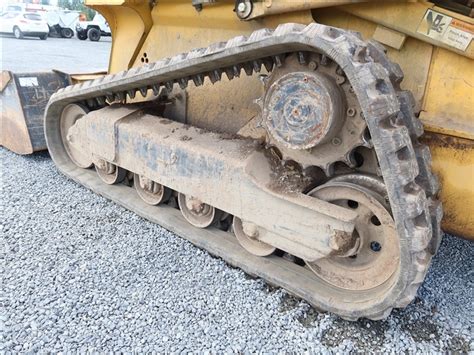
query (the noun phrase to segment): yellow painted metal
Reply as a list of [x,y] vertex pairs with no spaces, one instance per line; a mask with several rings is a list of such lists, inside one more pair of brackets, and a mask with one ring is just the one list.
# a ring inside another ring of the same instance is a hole
[[371,3],[359,4],[341,7],[339,9],[376,24],[380,24],[386,27],[400,32],[424,42],[440,47],[445,48],[458,54],[474,59],[474,44],[471,42],[466,51],[462,51],[449,46],[444,43],[417,32],[419,26],[425,14],[428,9],[434,9],[439,12],[447,14],[456,19],[459,19],[469,24],[474,24],[474,19],[436,7],[431,3],[423,1],[418,2],[396,3],[379,4]]
[[[318,8],[347,5],[367,2],[367,0],[290,0],[292,1],[284,0],[266,0],[253,3],[254,8],[251,14],[248,18],[249,20],[267,16],[281,14],[296,11],[300,11]],[[382,3],[398,1],[399,2],[409,0],[373,0],[371,2]]]
[[[288,22],[309,23],[313,21],[310,11],[289,13],[281,16],[264,18],[258,21],[239,21],[233,11],[234,1],[220,2],[207,6],[200,12],[196,11],[188,0],[161,0],[152,11],[153,26],[135,61],[134,66],[140,66],[145,55],[151,61],[189,51],[194,48],[206,47],[213,43],[224,41],[239,35],[246,35],[260,28],[275,28],[278,24]],[[186,92],[187,98],[186,121],[198,127],[222,132],[235,133],[244,125],[258,114],[258,107],[252,102],[263,94],[262,84],[256,76],[250,77],[243,76],[238,80],[234,80],[231,85],[223,75],[223,80],[213,85],[206,81],[204,86],[197,89],[190,85]]]
[[426,128],[430,130],[455,136],[474,139],[474,62],[472,59],[460,56],[455,53],[442,48],[435,48],[432,58],[432,62],[430,70],[420,117],[427,126]]
[[[234,1],[227,0],[205,5],[201,11],[196,11],[191,4],[191,0],[159,0],[152,8],[146,0],[86,0],[87,4],[99,10],[108,20],[113,32],[113,43],[109,71],[114,72],[142,65],[146,60],[153,61],[236,36],[247,34],[256,29],[266,27],[274,28],[281,23],[290,22],[307,23],[314,21],[346,29],[360,31],[365,39],[373,38],[378,27],[380,32],[377,36],[393,36],[385,39],[394,48],[388,48],[389,57],[402,66],[406,78],[401,86],[414,92],[417,108],[428,132],[423,139],[431,147],[433,158],[433,167],[440,177],[442,184],[441,197],[444,203],[446,216],[443,222],[445,230],[474,239],[474,151],[472,147],[474,136],[473,112],[474,44],[470,44],[465,52],[448,46],[417,31],[427,10],[432,9],[473,25],[473,19],[436,7],[431,3],[424,1],[350,1],[352,5],[336,6],[348,1],[334,1],[310,0],[300,1],[266,0],[256,3],[254,16],[259,18],[246,21],[239,20],[233,11]],[[192,87],[187,90],[186,116],[189,123],[211,129],[235,132],[258,113],[251,101],[261,95],[262,88],[256,77],[235,80],[231,85],[225,81],[196,90]]]
[[423,137],[422,141],[430,146],[433,162],[432,168],[439,178],[441,185],[441,189],[440,196],[443,203],[444,211],[444,216],[442,226],[445,231],[474,240],[474,141],[466,139],[432,133],[426,133]]
[[[405,78],[402,84],[402,88],[412,91],[417,103],[416,111],[421,110],[421,104],[425,93],[426,81],[427,83],[430,67],[433,47],[431,44],[424,42],[412,37],[407,37],[401,49],[397,50],[393,48],[387,47],[389,56],[392,60],[400,65],[405,74]],[[373,38],[378,26],[377,23],[354,15],[346,11],[339,9],[321,9],[313,12],[315,21],[341,28],[350,29],[360,32],[365,39]]]
[[151,8],[149,2],[144,0],[87,0],[87,5],[99,11],[106,19],[110,26],[113,40],[109,63],[109,72],[113,73],[130,68],[148,32],[152,26],[151,14],[150,12]]

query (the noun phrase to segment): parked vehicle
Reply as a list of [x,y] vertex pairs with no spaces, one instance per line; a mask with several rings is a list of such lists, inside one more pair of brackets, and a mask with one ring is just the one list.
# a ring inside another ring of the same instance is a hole
[[80,13],[77,11],[73,11],[67,10],[60,9],[53,11],[49,11],[44,15],[50,28],[50,32],[55,33],[57,36],[65,38],[72,38],[74,35],[74,30],[79,19]]
[[40,14],[32,12],[4,12],[0,18],[0,31],[3,33],[12,33],[18,40],[25,36],[38,37],[42,40],[46,40],[49,33],[49,28],[47,23]]
[[109,26],[107,22],[103,16],[99,14],[96,14],[92,21],[81,21],[77,22],[76,27],[76,31],[78,39],[82,40],[86,40],[88,38],[92,41],[99,41],[102,36],[111,36],[111,31]]

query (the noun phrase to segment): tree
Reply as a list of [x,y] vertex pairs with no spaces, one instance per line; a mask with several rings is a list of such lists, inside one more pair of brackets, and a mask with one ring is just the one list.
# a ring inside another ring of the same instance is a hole
[[61,8],[72,10],[71,3],[70,4],[69,0],[58,0],[58,6]]
[[96,12],[92,9],[84,5],[83,0],[58,0],[58,6],[65,9],[79,11],[85,14],[87,20],[92,20]]

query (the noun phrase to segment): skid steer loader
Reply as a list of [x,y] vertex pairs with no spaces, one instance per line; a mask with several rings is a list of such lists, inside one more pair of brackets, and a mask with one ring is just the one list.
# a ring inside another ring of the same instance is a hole
[[472,2],[462,0],[396,1],[168,0],[85,0],[88,5],[100,12],[111,26],[113,38],[108,75],[59,90],[51,98],[46,109],[44,121],[47,146],[58,169],[73,180],[185,238],[243,270],[302,297],[318,309],[334,312],[347,320],[385,318],[395,307],[405,307],[413,300],[442,238],[441,229],[469,238],[474,238],[474,149],[473,94],[474,74],[472,37],[474,32]]

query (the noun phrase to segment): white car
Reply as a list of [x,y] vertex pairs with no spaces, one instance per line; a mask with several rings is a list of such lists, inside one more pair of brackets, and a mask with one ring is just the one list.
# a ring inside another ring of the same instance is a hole
[[98,12],[94,17],[92,21],[78,21],[76,25],[76,31],[77,37],[81,40],[86,40],[88,37],[90,41],[98,41],[103,36],[111,36],[111,30],[105,18],[101,15]]
[[43,40],[47,39],[49,32],[49,28],[47,22],[43,19],[41,15],[33,12],[16,12],[8,11],[0,15],[0,32],[13,34],[16,38],[20,39],[26,36],[38,37]]

